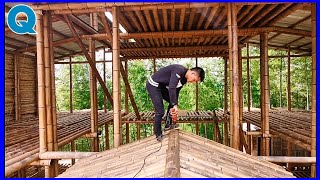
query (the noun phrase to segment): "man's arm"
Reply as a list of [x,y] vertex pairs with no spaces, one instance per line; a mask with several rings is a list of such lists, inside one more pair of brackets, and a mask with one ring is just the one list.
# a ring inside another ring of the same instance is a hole
[[172,105],[173,106],[178,104],[177,97],[177,86],[181,77],[177,71],[172,71],[169,84],[169,87],[168,92],[169,90],[170,105]]

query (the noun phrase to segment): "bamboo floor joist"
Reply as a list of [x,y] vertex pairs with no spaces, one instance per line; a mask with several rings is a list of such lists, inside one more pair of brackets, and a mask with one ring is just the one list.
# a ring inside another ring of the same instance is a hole
[[[310,151],[311,147],[311,113],[305,112],[293,111],[291,112],[283,110],[271,110],[269,115],[270,121],[270,130],[271,134],[276,135],[279,137]],[[244,114],[244,121],[248,122],[256,126],[261,127],[260,110],[256,109],[249,112],[245,111]]]
[[[165,134],[165,138],[161,143],[156,141],[154,136],[115,148],[110,150],[105,151],[93,156],[81,159],[73,166],[57,177],[65,178],[68,177],[143,177],[163,177],[169,174],[168,168],[173,168],[172,159],[181,170],[175,172],[172,177],[263,177],[294,177],[291,173],[287,171],[282,167],[247,154],[221,144],[193,134],[184,132],[180,130],[173,130]],[[145,165],[143,167],[143,160],[147,156]]]

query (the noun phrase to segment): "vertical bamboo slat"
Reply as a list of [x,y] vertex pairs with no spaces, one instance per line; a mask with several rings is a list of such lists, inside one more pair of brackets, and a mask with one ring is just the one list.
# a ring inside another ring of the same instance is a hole
[[[311,119],[312,119],[311,124],[311,155],[312,157],[316,157],[316,5],[314,2],[311,6],[311,15],[312,35],[312,101],[311,114],[312,112]],[[316,164],[312,164],[311,167],[311,177],[316,177]]]
[[120,61],[119,52],[120,48],[119,41],[119,24],[118,19],[119,15],[119,11],[118,7],[112,7],[113,22],[112,25],[113,34],[112,47],[112,57],[113,77],[112,75],[113,81],[112,80],[113,86],[113,107],[114,127],[114,147],[116,148],[120,146],[121,142],[121,110],[120,89]]
[[247,96],[248,94],[247,100],[248,98],[247,104],[248,110],[250,113],[251,109],[251,85],[250,70],[250,63],[249,59],[250,55],[249,48],[249,43],[247,43]]
[[288,73],[287,76],[287,105],[288,111],[291,111],[291,103],[292,105],[291,101],[292,97],[291,99],[291,66],[290,47],[288,49],[288,58],[287,73]]
[[[91,133],[96,133],[98,130],[98,117],[97,98],[97,85],[96,78],[93,72],[92,68],[90,68],[90,85],[91,113]],[[94,66],[96,65],[95,60],[96,62],[95,53],[95,40],[91,39],[89,39],[89,53],[93,62]],[[98,152],[99,150],[99,139],[98,137],[94,137],[93,139],[92,137],[92,151],[94,152]],[[91,14],[90,15],[90,25],[97,29],[98,24],[97,21],[97,14],[95,13]]]
[[15,121],[19,121],[21,117],[21,103],[20,86],[20,65],[18,55],[15,54],[14,57],[14,69],[15,91],[15,96],[14,94],[15,100]]
[[[200,110],[198,108],[198,103],[199,105],[198,100],[199,102],[198,95],[199,91],[198,86],[198,81],[196,84],[196,93],[195,91],[196,95],[196,111]],[[196,67],[198,67],[198,58],[196,58]]]

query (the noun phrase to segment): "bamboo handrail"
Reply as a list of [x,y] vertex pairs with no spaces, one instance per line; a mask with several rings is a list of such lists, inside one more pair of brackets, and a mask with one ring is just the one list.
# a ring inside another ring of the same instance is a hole
[[59,152],[57,151],[53,152],[47,151],[49,152],[41,153],[39,155],[39,159],[43,160],[60,159],[79,159],[96,155],[100,152]]
[[5,167],[5,176],[7,176],[22,168],[31,163],[39,159],[39,153],[37,153],[33,155],[26,158],[22,161],[19,161],[15,163]]
[[278,163],[316,163],[316,157],[300,157],[284,156],[257,156],[259,159],[264,160],[271,162]]

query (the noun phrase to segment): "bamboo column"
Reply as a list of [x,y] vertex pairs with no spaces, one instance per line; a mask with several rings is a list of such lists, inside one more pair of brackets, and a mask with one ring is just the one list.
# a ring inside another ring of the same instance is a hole
[[118,19],[119,15],[119,11],[118,7],[112,7],[113,22],[112,25],[113,32],[112,47],[112,54],[113,60],[112,58],[113,76],[113,103],[114,103],[113,107],[114,127],[114,146],[115,148],[119,147],[122,141],[121,140],[122,135],[121,120],[121,99],[120,95],[121,91],[120,82],[120,60],[119,53],[120,55],[119,34],[119,24]]
[[260,35],[260,42],[261,40],[260,49],[261,59],[260,59],[262,71],[263,80],[262,83],[263,87],[262,90],[263,94],[262,98],[263,102],[263,106],[261,110],[263,116],[262,119],[262,128],[263,138],[262,145],[263,143],[262,153],[263,155],[268,156],[270,155],[270,139],[269,134],[270,136],[269,127],[269,113],[270,107],[269,86],[269,76],[268,55],[268,33],[263,33],[261,34]]
[[73,89],[72,85],[73,87],[72,82],[72,66],[71,61],[72,63],[72,58],[70,55],[69,60],[70,64],[69,65],[69,77],[70,85],[69,83],[70,98],[70,113],[73,113]]
[[247,43],[247,92],[248,98],[247,96],[248,101],[247,104],[248,110],[250,113],[251,109],[251,85],[250,70],[250,60],[249,62],[250,56],[249,47],[249,43]]
[[[226,115],[228,111],[228,78],[227,80],[228,76],[228,61],[226,57],[223,57],[224,61],[224,115]],[[228,145],[229,144],[228,141],[228,135],[229,137],[228,130],[228,122],[224,122],[224,136],[223,143],[224,145]]]
[[291,99],[292,101],[291,92],[291,63],[290,50],[290,46],[288,49],[288,58],[287,73],[288,73],[287,77],[288,75],[287,80],[287,105],[288,111],[291,111],[291,104],[292,106]]
[[[316,5],[314,2],[311,6],[311,15],[312,35],[312,105],[311,110],[312,114],[311,128],[311,155],[312,157],[316,157]],[[316,164],[312,164],[311,167],[311,177],[316,177]]]
[[[125,90],[125,114],[128,114],[129,113],[129,109],[128,102],[129,97],[128,92],[126,87]],[[126,123],[126,143],[129,143],[130,140],[129,137],[130,124],[128,123]],[[128,64],[127,60],[125,60],[125,64],[124,68],[125,72],[125,76],[127,76],[126,79],[128,79]]]
[[230,124],[231,122],[233,123],[229,126],[232,127],[231,136],[232,141],[231,146],[232,147],[236,149],[240,149],[240,130],[239,123],[240,117],[239,108],[240,110],[239,103],[239,93],[238,89],[239,85],[239,73],[238,52],[238,38],[237,29],[238,31],[237,22],[237,11],[236,4],[232,3],[228,3],[228,36],[229,54],[230,64],[232,68],[233,69],[230,68],[231,73],[232,77],[230,83],[231,81],[232,87],[232,99],[230,102],[232,108],[231,110],[232,116],[230,120]]
[[19,121],[21,117],[21,102],[20,85],[20,66],[19,59],[17,54],[15,54],[14,57],[14,61],[15,81],[15,96],[14,94],[15,100],[15,121]]
[[[93,72],[92,68],[90,68],[90,88],[91,116],[91,133],[97,133],[98,131],[98,121],[97,94],[97,85],[96,78]],[[91,39],[89,39],[89,53],[93,62],[94,66],[95,66],[96,63],[94,62],[96,61],[95,54],[95,40]],[[90,13],[90,25],[96,29],[97,31],[98,25],[97,19],[97,15],[96,13],[92,13],[91,15]],[[92,151],[94,152],[98,152],[99,150],[99,139],[98,137],[94,137],[93,139],[92,137]]]
[[[242,54],[241,49],[239,46],[238,53],[239,69],[239,109],[239,121],[240,135],[239,133],[240,139],[243,135],[242,125],[243,121],[243,95],[242,74]],[[240,145],[239,150],[242,151],[243,151],[243,147],[244,143],[243,141],[240,141]]]
[[156,58],[154,58],[153,61],[153,72],[155,73],[157,71],[156,66]]
[[[292,156],[292,145],[288,140],[287,145],[287,156]],[[290,172],[292,170],[292,166],[291,163],[287,163],[287,168]]]
[[[43,153],[47,151],[47,134],[46,109],[46,105],[45,84],[45,75],[44,54],[44,44],[43,37],[44,39],[43,30],[43,15],[41,14],[37,14],[37,20],[36,29],[37,33],[36,37],[37,51],[37,66],[38,78],[37,76],[38,82],[38,101],[39,123],[39,153]],[[48,173],[49,169],[47,167],[45,170],[46,177],[48,177]]]
[[[54,151],[58,151],[57,129],[57,120],[56,103],[56,99],[55,80],[55,71],[54,58],[54,54],[53,47],[54,49],[53,40],[53,35],[52,20],[52,16],[51,13],[49,17],[50,21],[49,25],[50,29],[50,37],[49,42],[51,61],[50,59],[51,65],[51,98],[52,106],[51,104],[52,110],[52,119],[53,137],[53,145]],[[54,166],[55,172],[54,176],[58,176],[59,174],[59,167],[58,160],[52,160],[52,165]]]
[[[105,48],[103,48],[103,81],[106,82],[106,59],[105,55],[106,53]],[[106,114],[107,112],[107,99],[105,94],[103,97],[104,111]]]
[[[252,154],[251,151],[252,153],[252,149],[251,145],[252,147],[251,139],[251,135],[247,135],[247,140],[248,146],[250,150],[250,155]],[[251,131],[251,125],[248,121],[247,124],[247,133]]]
[[[71,143],[71,152],[75,152],[76,149],[75,144],[75,140],[72,140]],[[75,159],[71,159],[72,163],[70,164],[74,165],[75,163]]]
[[283,60],[284,59],[280,58],[280,74],[279,72],[280,80],[280,89],[279,93],[280,95],[280,99],[279,97],[280,102],[279,105],[280,103],[280,108],[282,108],[282,68]]

